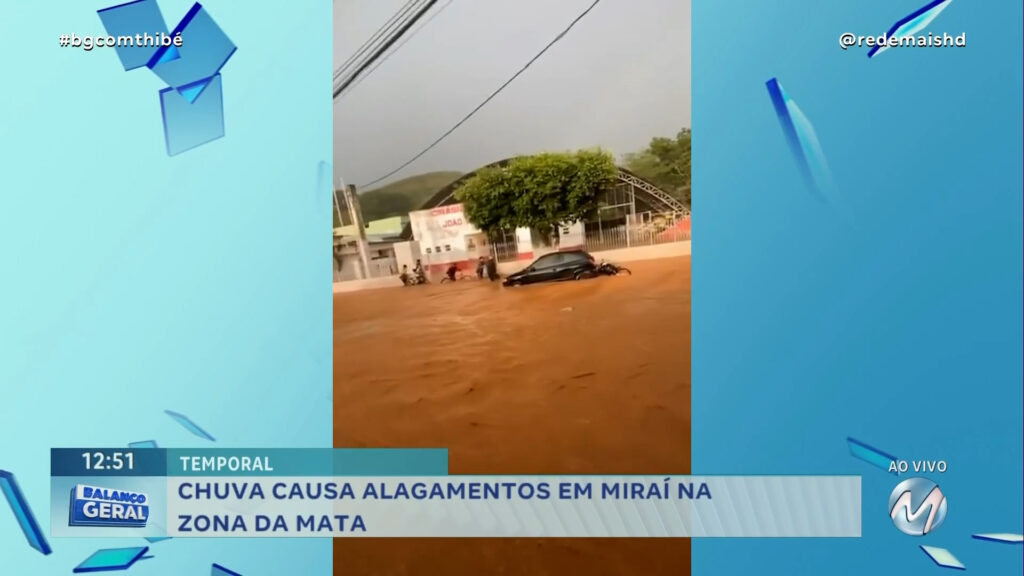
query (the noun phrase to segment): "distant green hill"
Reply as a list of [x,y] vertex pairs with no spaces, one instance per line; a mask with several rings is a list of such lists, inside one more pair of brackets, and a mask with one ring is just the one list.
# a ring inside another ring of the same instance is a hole
[[[447,171],[441,171],[422,174],[406,178],[376,189],[365,192],[359,194],[364,220],[368,221],[395,216],[406,216],[409,212],[419,209],[434,193],[462,176],[461,172]],[[339,225],[335,216],[335,226]]]

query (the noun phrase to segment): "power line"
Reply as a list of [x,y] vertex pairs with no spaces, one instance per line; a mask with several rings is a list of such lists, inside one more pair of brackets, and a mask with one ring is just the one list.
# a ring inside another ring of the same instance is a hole
[[339,94],[351,85],[353,81],[386,52],[400,38],[428,11],[436,4],[437,0],[429,0],[412,16],[375,52],[362,63],[339,87],[334,90],[333,98],[337,98]]
[[395,14],[376,31],[374,35],[365,42],[358,51],[349,56],[345,63],[336,68],[334,72],[334,80],[337,84],[339,78],[345,77],[344,71],[352,69],[355,64],[365,64],[373,54],[367,54],[390,40],[396,37],[396,25],[404,24],[408,22],[414,9],[419,9],[426,0],[408,0]]
[[422,25],[405,38],[379,61],[344,92],[338,94],[338,99],[343,97],[354,89],[371,75],[403,46],[411,40],[425,28],[446,8],[452,5],[455,0],[450,0],[446,2],[425,20]]
[[402,40],[394,49],[389,52],[364,74],[344,92],[339,94],[339,99],[353,90],[357,87],[378,68],[399,50],[422,30],[435,18],[443,12],[455,0],[449,0],[418,27]]
[[374,43],[378,42],[383,35],[418,1],[416,0],[408,0],[404,6],[395,13],[379,28],[355,51],[341,64],[334,70],[334,78],[337,79],[355,61],[367,52]]
[[362,56],[392,28],[396,22],[405,16],[420,0],[410,0],[400,9],[394,14],[355,52],[342,64],[334,71],[334,78],[336,79],[358,59]]
[[432,143],[423,150],[395,169],[380,177],[360,187],[364,189],[386,179],[400,171],[414,162],[431,150],[461,126],[507,87],[553,46],[565,36],[572,28],[598,5],[601,0],[596,0],[579,15],[562,31],[550,42],[511,77],[492,93],[480,104]]
[[366,62],[375,48],[388,41],[389,37],[394,35],[397,27],[401,25],[403,20],[408,21],[411,12],[425,0],[409,0],[401,9],[394,14],[355,52],[343,63],[335,69],[333,77],[335,82],[344,77],[346,72],[358,65]]

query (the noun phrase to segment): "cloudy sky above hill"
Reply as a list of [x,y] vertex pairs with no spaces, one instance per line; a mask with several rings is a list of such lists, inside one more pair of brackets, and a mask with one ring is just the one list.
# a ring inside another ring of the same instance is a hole
[[[603,0],[562,39],[490,103],[429,153],[377,186],[415,174],[440,170],[469,171],[497,160],[520,154],[601,146],[618,155],[642,149],[653,136],[671,136],[690,123],[690,0]],[[525,64],[593,1],[589,0],[441,0],[421,21],[422,28],[372,73],[334,103],[334,173],[348,184],[364,185],[400,166],[448,130]],[[334,57],[336,69],[407,3],[403,0],[334,0]]]

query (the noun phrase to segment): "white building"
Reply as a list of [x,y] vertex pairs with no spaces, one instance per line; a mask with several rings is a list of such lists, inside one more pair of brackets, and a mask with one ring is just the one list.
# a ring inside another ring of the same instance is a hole
[[[345,237],[337,236],[334,240],[334,282],[363,279],[362,265],[356,237]],[[384,277],[398,274],[398,267],[394,249],[395,240],[385,240],[373,237],[367,237],[369,260],[369,277]]]
[[[367,222],[365,232],[368,247],[369,265],[368,276],[372,278],[397,275],[400,271],[393,246],[400,241],[402,229],[408,219],[398,217]],[[338,282],[365,278],[359,253],[357,231],[351,225],[336,228],[334,232],[334,281]]]
[[[451,204],[427,210],[422,210],[410,213],[409,222],[415,244],[409,251],[397,250],[399,268],[407,258],[415,261],[417,252],[427,270],[444,271],[452,262],[464,269],[472,270],[480,256],[496,256],[500,260],[531,260],[542,253],[559,249],[580,248],[583,243],[583,224],[577,223],[561,228],[553,246],[544,246],[528,228],[519,228],[493,246],[487,236],[473,225],[464,214],[463,204]],[[408,262],[410,269],[414,262]]]

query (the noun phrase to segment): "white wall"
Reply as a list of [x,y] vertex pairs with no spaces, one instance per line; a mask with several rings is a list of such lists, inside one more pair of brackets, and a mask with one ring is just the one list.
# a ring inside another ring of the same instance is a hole
[[534,250],[531,231],[527,228],[517,228],[515,232],[518,254],[525,254],[532,253]]
[[[362,262],[357,248],[346,243],[338,250],[338,240],[336,239],[333,267],[335,281],[345,281],[363,278]],[[369,258],[367,274],[371,277],[389,276],[397,273],[397,263],[393,253],[393,243],[371,243],[367,249]],[[342,262],[341,270],[339,270],[336,256],[340,254]]]
[[[414,238],[420,243],[421,257],[425,264],[441,266],[451,263],[464,262],[475,260],[480,256],[490,254],[490,246],[485,246],[479,241],[485,235],[473,225],[465,215],[461,204],[454,204],[429,210],[423,210],[410,213],[410,225]],[[519,253],[530,253],[534,251],[530,230],[525,228],[516,229],[516,248]],[[467,243],[467,237],[475,239],[472,248]]]
[[[687,241],[637,247],[591,253],[598,260],[604,259],[615,263],[685,256],[691,255],[691,241]],[[401,287],[401,283],[397,277],[376,278],[335,283],[333,289],[335,294],[372,289],[391,288]],[[501,263],[497,265],[499,273],[504,276],[522,269],[529,263],[525,261]],[[396,254],[401,250],[400,246],[407,243],[396,244]]]
[[366,280],[356,280],[334,283],[333,288],[333,294],[347,293],[367,290],[387,288],[398,288],[402,287],[400,279],[396,275],[391,277],[373,278]]
[[334,261],[334,278],[336,282],[343,281],[347,281],[360,279],[362,275],[361,269],[362,265],[358,255],[348,254],[341,254],[342,265],[339,271],[336,258]]
[[429,265],[439,265],[467,260],[472,257],[466,250],[465,236],[480,233],[466,218],[461,203],[432,209],[410,212],[410,225],[414,238],[419,242],[423,263]]
[[[590,253],[597,261],[604,260],[616,263],[686,256],[691,254],[691,241],[660,244],[596,252]],[[503,276],[516,272],[526,267],[531,262],[527,261],[520,261],[516,262],[498,263],[498,272]]]
[[416,241],[408,241],[394,244],[393,247],[396,257],[397,268],[400,272],[403,266],[407,266],[410,271],[414,268],[416,260],[422,258],[420,250],[420,244]]
[[691,241],[681,241],[668,243],[611,250],[591,253],[598,260],[604,259],[615,263],[622,262],[647,260],[691,255]]
[[585,226],[583,222],[576,222],[559,228],[559,247],[563,249],[567,248],[583,246],[585,237]]

